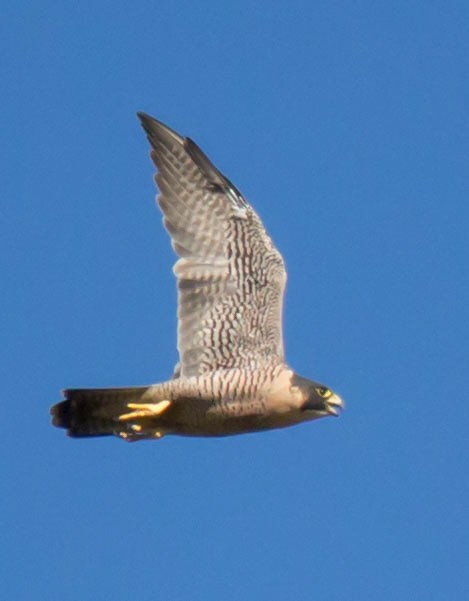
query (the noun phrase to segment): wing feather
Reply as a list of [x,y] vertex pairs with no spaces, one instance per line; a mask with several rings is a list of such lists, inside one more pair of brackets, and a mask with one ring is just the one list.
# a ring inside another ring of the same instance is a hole
[[184,138],[160,122],[145,114],[138,113],[152,148],[151,156],[158,170],[155,179],[159,189],[158,202],[164,217],[163,222],[171,238],[173,247],[179,258],[173,267],[178,283],[178,346],[180,361],[174,376],[190,377],[223,368],[264,365],[284,361],[282,333],[282,309],[286,275],[283,259],[268,236],[258,216],[238,191],[190,138]]

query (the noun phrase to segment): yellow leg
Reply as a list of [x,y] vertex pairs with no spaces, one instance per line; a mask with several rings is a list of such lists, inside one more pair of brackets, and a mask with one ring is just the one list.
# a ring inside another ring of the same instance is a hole
[[166,431],[160,430],[152,432],[142,432],[142,427],[138,425],[131,425],[131,431],[121,431],[116,433],[120,438],[128,442],[134,442],[140,440],[149,439],[153,438],[156,439],[160,439],[164,437]]
[[168,400],[163,400],[157,403],[145,403],[141,404],[135,403],[130,403],[126,406],[134,411],[123,414],[118,417],[119,421],[129,421],[134,419],[158,416],[168,409],[172,402]]

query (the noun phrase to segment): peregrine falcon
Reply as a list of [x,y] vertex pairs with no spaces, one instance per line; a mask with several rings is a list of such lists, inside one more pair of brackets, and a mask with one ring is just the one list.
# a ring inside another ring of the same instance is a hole
[[71,437],[84,437],[114,435],[130,442],[148,439],[158,439],[166,435],[201,436],[224,436],[284,427],[330,415],[337,416],[344,405],[340,397],[326,386],[296,374],[285,362],[282,333],[282,310],[286,273],[283,258],[273,244],[257,214],[234,185],[215,167],[193,140],[183,137],[162,123],[144,113],[137,113],[151,146],[151,157],[157,169],[155,179],[159,192],[157,201],[163,214],[163,222],[178,258],[173,268],[178,288],[178,324],[177,341],[179,360],[172,378],[165,382],[141,387],[64,390],[64,399],[52,407],[53,425],[66,429]]

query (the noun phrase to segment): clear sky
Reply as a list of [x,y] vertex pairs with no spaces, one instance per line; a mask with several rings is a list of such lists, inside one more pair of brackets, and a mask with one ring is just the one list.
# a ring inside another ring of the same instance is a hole
[[[0,23],[1,293],[2,449],[0,578],[3,598],[21,601],[153,600],[390,601],[408,599],[463,601],[468,600],[469,242],[469,4],[465,1],[205,1],[22,2],[3,0]],[[287,358],[294,369],[337,390],[348,404],[343,415],[281,431],[215,440],[166,438],[158,442],[129,445],[117,439],[72,440],[50,426],[48,412],[63,388],[146,384],[167,379],[176,361],[175,286],[171,271],[174,256],[154,202],[155,190],[147,142],[134,113],[147,112],[194,139],[253,204],[286,260],[289,273],[285,319]]]

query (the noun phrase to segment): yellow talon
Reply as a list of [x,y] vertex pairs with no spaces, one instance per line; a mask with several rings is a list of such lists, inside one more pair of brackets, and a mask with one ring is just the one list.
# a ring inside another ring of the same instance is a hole
[[164,437],[166,433],[164,430],[158,430],[151,432],[145,432],[142,426],[138,424],[131,424],[130,427],[130,431],[123,431],[115,432],[116,435],[127,442],[134,442],[138,440],[149,439],[153,438],[158,440]]
[[119,421],[127,421],[139,418],[152,417],[158,416],[162,413],[171,405],[171,401],[167,400],[163,400],[157,403],[146,403],[142,404],[136,403],[129,403],[127,407],[134,410],[129,413],[123,414],[118,417]]

